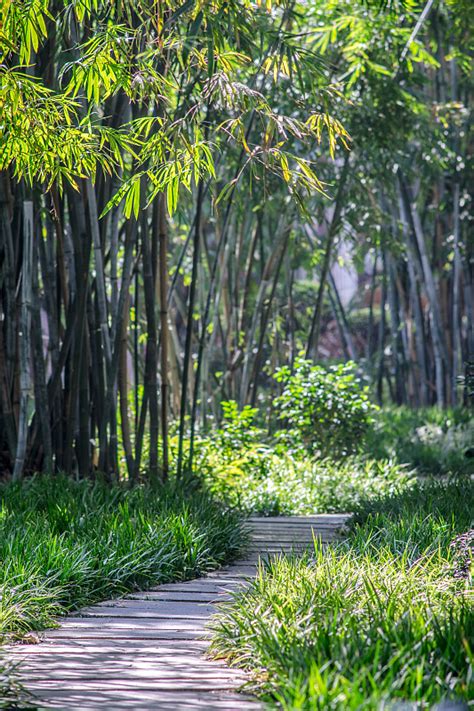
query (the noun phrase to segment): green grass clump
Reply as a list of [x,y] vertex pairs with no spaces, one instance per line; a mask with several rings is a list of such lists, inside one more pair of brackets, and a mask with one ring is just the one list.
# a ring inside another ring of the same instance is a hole
[[100,483],[74,482],[64,477],[35,477],[22,484],[9,484],[0,486],[0,640],[53,625],[55,616],[94,602],[162,582],[192,577],[214,568],[237,554],[242,544],[243,536],[238,516],[212,501],[205,493],[193,491],[186,497],[171,486],[158,490],[141,487],[130,490]]
[[403,491],[413,485],[414,479],[411,471],[392,460],[378,460],[357,456],[348,457],[343,461],[335,462],[330,459],[319,459],[307,457],[299,457],[261,445],[254,448],[243,449],[224,459],[217,450],[208,450],[199,468],[206,486],[214,495],[228,504],[244,511],[265,515],[302,515],[306,514],[353,511],[361,501],[374,500]]
[[420,485],[395,497],[359,508],[348,541],[324,551],[317,547],[313,556],[277,559],[260,572],[247,590],[237,593],[215,621],[214,652],[254,671],[255,686],[267,701],[284,709],[326,709],[341,710],[386,709],[395,701],[411,701],[425,709],[444,698],[472,699],[474,620],[472,593],[472,521],[474,509],[474,482]]

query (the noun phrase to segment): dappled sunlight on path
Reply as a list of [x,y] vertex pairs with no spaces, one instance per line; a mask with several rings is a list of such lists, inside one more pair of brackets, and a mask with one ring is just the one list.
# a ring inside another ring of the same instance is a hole
[[311,546],[315,537],[325,543],[336,539],[348,516],[340,514],[308,517],[250,518],[248,524],[251,529],[251,541],[246,557],[204,577],[195,580],[162,585],[152,589],[88,607],[64,619],[58,629],[47,631],[39,645],[12,645],[7,651],[14,662],[21,662],[20,677],[26,689],[34,694],[39,708],[88,709],[196,709],[257,710],[263,708],[258,700],[237,691],[247,680],[246,673],[205,657],[209,644],[209,621],[217,605],[255,573],[259,561],[275,554],[304,550]]

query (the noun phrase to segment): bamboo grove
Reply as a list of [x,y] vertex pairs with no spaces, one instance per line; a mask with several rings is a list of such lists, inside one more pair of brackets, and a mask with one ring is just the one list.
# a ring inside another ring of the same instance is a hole
[[[316,361],[324,357],[323,338],[330,321],[336,322],[343,355],[356,360],[379,394],[401,403],[451,405],[464,396],[458,380],[474,356],[474,268],[472,222],[473,144],[468,108],[472,99],[472,14],[465,0],[419,3],[413,0],[386,5],[330,0],[255,2],[248,0],[115,0],[2,0],[0,9],[0,468],[18,478],[31,471],[64,471],[82,478],[97,470],[111,478],[166,480],[171,468],[180,476],[192,465],[194,434],[219,416],[219,402],[232,398],[241,405],[271,400],[274,386],[270,373],[302,352]],[[344,304],[331,272],[341,243],[348,244],[357,270],[368,262],[370,277],[354,308]]]

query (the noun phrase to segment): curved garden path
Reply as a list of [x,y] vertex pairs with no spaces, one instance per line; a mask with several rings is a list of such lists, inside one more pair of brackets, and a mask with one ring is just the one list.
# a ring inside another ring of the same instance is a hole
[[236,691],[247,680],[244,672],[206,658],[209,633],[206,626],[218,603],[254,574],[259,560],[278,553],[304,549],[311,545],[315,536],[325,542],[334,541],[348,516],[340,514],[305,517],[250,518],[247,525],[251,528],[251,543],[246,557],[204,577],[189,581],[162,585],[142,593],[132,594],[83,609],[74,615],[63,619],[59,628],[47,631],[38,645],[18,645],[8,648],[10,659],[21,662],[19,674],[22,684],[35,695],[38,708],[81,709],[155,709],[256,710],[264,708],[258,701]]

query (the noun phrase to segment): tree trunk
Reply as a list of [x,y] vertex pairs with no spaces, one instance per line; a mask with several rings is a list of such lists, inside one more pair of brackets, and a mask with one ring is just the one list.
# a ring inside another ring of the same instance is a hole
[[420,260],[423,279],[430,305],[430,317],[435,361],[437,400],[439,406],[444,407],[446,402],[444,384],[444,367],[447,363],[447,353],[444,341],[440,307],[433,274],[427,250],[421,223],[411,191],[399,168],[398,173],[402,199],[410,227],[416,242]]
[[[194,312],[196,299],[196,295],[201,237],[200,239],[202,205],[203,199],[203,182],[201,178],[198,184],[196,207],[193,249],[193,256],[191,280],[189,294],[188,311],[186,327],[186,334],[183,367],[183,373],[181,391],[178,452],[177,469],[177,477],[180,478],[183,472],[183,451],[185,432],[185,423],[188,395],[188,383],[189,371],[192,366],[192,347],[194,324]],[[192,471],[193,455],[193,444],[194,436],[191,437],[188,466]]]
[[343,197],[348,174],[350,154],[348,151],[344,156],[344,161],[340,177],[338,183],[338,187],[335,202],[334,211],[328,231],[325,251],[322,265],[319,285],[316,302],[307,343],[306,358],[310,358],[317,359],[318,348],[325,286],[331,263],[332,252],[336,235],[338,231],[343,204]]
[[14,468],[12,477],[15,482],[23,477],[27,447],[28,421],[28,412],[31,389],[31,321],[32,295],[33,245],[33,200],[25,200],[23,204],[23,246],[21,280],[21,307],[19,327],[20,351],[20,407],[18,425],[18,436]]
[[168,243],[166,208],[166,198],[162,194],[159,199],[158,211],[159,239],[159,272],[160,294],[160,317],[161,339],[161,424],[163,457],[162,462],[162,478],[165,482],[169,477],[168,421],[168,399],[169,395],[168,360],[168,309],[167,296],[168,292],[167,241]]

